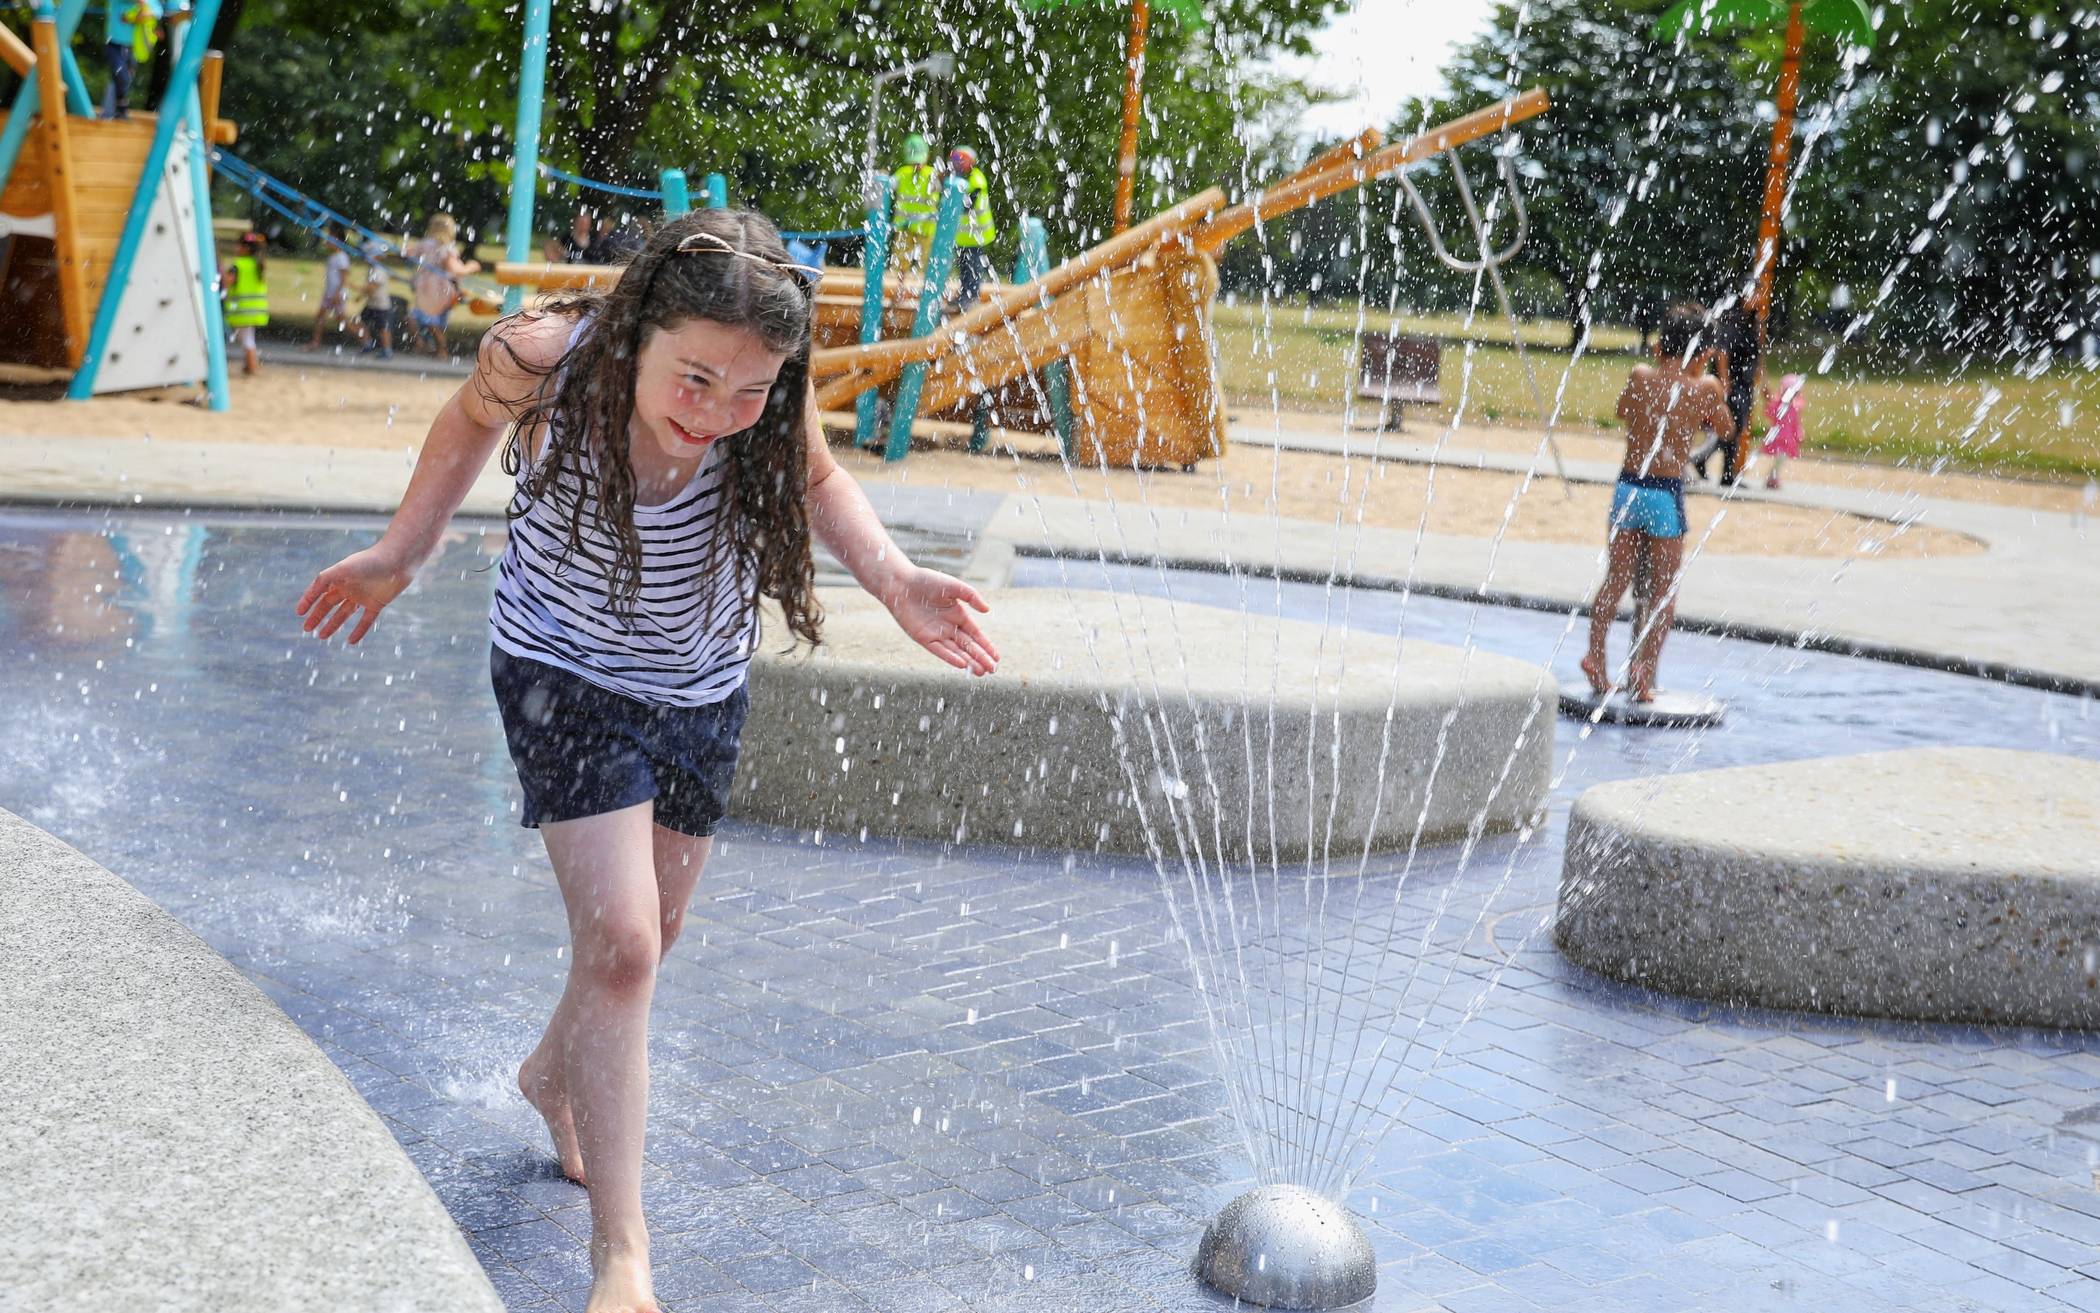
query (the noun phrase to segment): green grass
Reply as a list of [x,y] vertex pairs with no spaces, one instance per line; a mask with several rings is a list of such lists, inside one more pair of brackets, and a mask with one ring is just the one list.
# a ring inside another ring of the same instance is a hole
[[[1833,373],[1817,375],[1818,355],[1782,348],[1774,354],[1773,371],[1808,374],[1807,451],[1918,465],[1937,463],[1982,471],[2057,479],[2100,478],[2100,372],[2075,366],[2055,368],[2043,376],[1917,371],[1898,376],[1848,372],[1841,356]],[[1340,412],[1352,379],[1354,311],[1330,308],[1278,310],[1264,333],[1256,308],[1219,305],[1214,316],[1221,377],[1229,404]],[[1501,320],[1482,318],[1463,336],[1452,316],[1402,316],[1401,330],[1444,337],[1441,386],[1447,416],[1464,392],[1467,417],[1536,424],[1539,412]],[[1638,340],[1629,329],[1598,331],[1602,351],[1572,359],[1565,350],[1531,352],[1532,371],[1549,406],[1558,392],[1562,425],[1616,428],[1613,413]],[[1524,326],[1526,343],[1566,344],[1566,325],[1537,320]],[[1382,311],[1367,322],[1374,332],[1387,328]]]

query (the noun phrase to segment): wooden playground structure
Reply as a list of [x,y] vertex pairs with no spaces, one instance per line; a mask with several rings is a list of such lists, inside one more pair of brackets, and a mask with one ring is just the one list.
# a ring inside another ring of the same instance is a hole
[[212,378],[214,405],[223,409],[223,374],[205,149],[235,140],[235,126],[217,116],[223,66],[219,55],[180,38],[208,31],[218,0],[201,0],[194,14],[171,19],[179,49],[162,114],[139,112],[122,121],[97,118],[67,43],[85,11],[85,0],[37,0],[29,44],[0,27],[0,58],[24,80],[9,112],[0,115],[0,307],[0,363],[72,373],[70,396]]
[[[1372,129],[1322,155],[1249,201],[1229,207],[1217,188],[1200,193],[1053,268],[1031,267],[1024,239],[1023,279],[993,289],[955,318],[937,320],[937,296],[945,277],[938,232],[924,287],[885,275],[878,255],[865,276],[844,270],[827,272],[817,294],[811,371],[820,408],[836,411],[862,403],[862,441],[873,427],[868,399],[881,396],[900,411],[887,452],[902,457],[912,416],[970,418],[994,409],[1005,427],[1060,434],[1072,459],[1094,464],[1185,467],[1225,452],[1227,435],[1211,330],[1211,306],[1218,289],[1217,255],[1227,243],[1262,223],[1501,132],[1550,108],[1544,91],[1533,89],[1393,144]],[[610,284],[619,268],[519,262],[498,265],[497,282],[516,287],[555,288]],[[876,248],[887,227],[871,211],[869,247]]]

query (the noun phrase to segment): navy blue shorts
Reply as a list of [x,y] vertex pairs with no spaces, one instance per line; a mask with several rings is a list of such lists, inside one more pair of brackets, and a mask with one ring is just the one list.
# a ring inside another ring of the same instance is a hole
[[696,707],[650,704],[607,690],[559,668],[514,656],[491,646],[491,675],[508,745],[524,794],[523,826],[530,827],[607,813],[655,799],[654,823],[690,836],[713,835],[728,807],[748,701],[744,686],[722,702]]

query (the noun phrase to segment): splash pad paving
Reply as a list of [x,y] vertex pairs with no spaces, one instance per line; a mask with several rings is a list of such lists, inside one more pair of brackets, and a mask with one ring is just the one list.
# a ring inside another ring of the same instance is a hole
[[[1290,884],[1250,972],[1329,980],[1318,1040],[1294,1050],[1353,1074],[1346,1090],[1242,1107],[1279,1132],[1338,1107],[1326,1148],[1303,1136],[1307,1162],[1337,1162],[1347,1113],[1362,1108],[1343,1191],[1379,1262],[1373,1309],[2056,1309],[2089,1299],[2100,1043],[2081,1034],[1860,1021],[1716,1008],[1601,980],[1561,960],[1547,942],[1568,806],[1588,786],[1612,779],[1957,741],[2100,757],[2090,702],[1885,665],[1678,634],[1669,648],[1671,678],[1729,701],[1727,725],[1669,736],[1563,724],[1547,821],[1531,834],[1484,835],[1388,856],[1333,855],[1327,934]],[[658,986],[648,1200],[661,1295],[671,1309],[1214,1309],[1222,1305],[1188,1273],[1204,1227],[1258,1175],[1211,1032],[1165,885],[1150,861],[807,834],[742,824],[728,830]],[[285,583],[333,559],[367,527],[181,516],[0,516],[2,805],[76,844],[176,913],[271,994],[351,1077],[445,1201],[514,1310],[581,1307],[584,1194],[554,1177],[542,1132],[509,1083],[566,970],[560,909],[536,836],[514,827],[509,770],[488,701],[481,624],[492,545],[468,535],[368,652],[327,653],[293,639]],[[1016,586],[1144,592],[1572,666],[1565,618],[1212,576],[1070,569],[1026,560]],[[1422,1033],[1402,1064],[1349,1065],[1353,1017],[1400,1015]]]

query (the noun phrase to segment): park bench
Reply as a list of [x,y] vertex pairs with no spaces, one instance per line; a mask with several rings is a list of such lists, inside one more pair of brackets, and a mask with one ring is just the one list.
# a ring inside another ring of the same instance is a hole
[[1440,343],[1432,338],[1409,334],[1391,335],[1366,331],[1361,340],[1357,398],[1379,402],[1378,429],[1395,431],[1403,427],[1401,411],[1405,404],[1439,404]]

